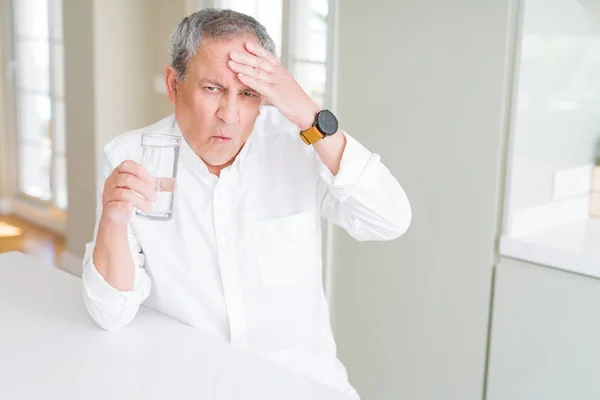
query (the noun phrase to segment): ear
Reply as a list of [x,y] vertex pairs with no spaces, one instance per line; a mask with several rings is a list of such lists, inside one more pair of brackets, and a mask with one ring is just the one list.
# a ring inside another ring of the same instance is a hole
[[175,104],[179,82],[177,78],[177,73],[175,69],[171,66],[167,66],[164,71],[163,75],[166,89],[169,101],[173,104]]

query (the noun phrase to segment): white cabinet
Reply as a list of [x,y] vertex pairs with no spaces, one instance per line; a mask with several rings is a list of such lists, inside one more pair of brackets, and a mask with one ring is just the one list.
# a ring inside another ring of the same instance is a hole
[[554,269],[512,260],[505,259],[498,265],[495,276],[495,290],[493,306],[487,393],[487,400],[575,400],[600,399],[600,280]]

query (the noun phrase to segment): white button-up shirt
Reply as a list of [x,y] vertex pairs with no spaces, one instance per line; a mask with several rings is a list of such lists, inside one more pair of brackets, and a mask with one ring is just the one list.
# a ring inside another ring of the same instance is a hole
[[[141,303],[151,308],[347,393],[355,393],[348,381],[346,370],[337,358],[322,281],[321,232],[321,216],[342,227],[357,240],[388,240],[400,236],[409,227],[411,212],[405,192],[378,157],[345,133],[347,140],[338,174],[334,176],[321,161],[312,146],[306,146],[298,136],[299,129],[288,121],[273,107],[263,106],[250,137],[230,167],[223,169],[219,177],[212,175],[182,136],[172,219],[166,222],[146,220],[133,216],[129,225],[129,245],[135,266],[134,288],[128,292],[119,291],[110,286],[97,271],[92,260],[94,242],[87,244],[83,268],[84,301],[91,316],[102,327],[111,331],[132,322]],[[182,135],[173,115],[149,127],[119,135],[104,146],[104,163],[100,170],[98,184],[100,197],[105,180],[115,167],[126,159],[141,161],[141,133],[160,132]],[[97,219],[101,217],[101,201],[99,197]]]

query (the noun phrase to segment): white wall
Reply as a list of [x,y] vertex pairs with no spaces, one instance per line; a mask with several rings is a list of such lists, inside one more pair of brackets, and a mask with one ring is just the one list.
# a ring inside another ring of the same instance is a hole
[[[162,81],[163,70],[170,62],[169,58],[168,45],[169,39],[171,34],[177,25],[186,14],[186,6],[185,1],[175,0],[152,0],[153,4],[152,9],[152,16],[153,56],[152,67],[153,79],[159,77]],[[153,116],[158,119],[174,112],[174,108],[168,101],[166,93],[153,91],[151,97],[153,105]]]
[[342,127],[379,154],[405,188],[413,206],[413,224],[405,236],[391,243],[357,243],[342,232],[336,230],[334,262],[335,266],[332,305],[334,331],[342,360],[348,367],[351,380],[364,399],[481,400],[483,395],[484,376],[491,279],[497,233],[503,149],[507,128],[508,79],[511,74],[510,56],[517,17],[515,3],[509,0],[479,1],[375,1],[366,6],[362,0],[342,0],[340,17],[339,114]]
[[103,0],[94,2],[94,29],[95,85],[96,143],[98,151],[109,140],[119,133],[153,123],[152,106],[153,59],[154,39],[152,32],[152,3],[144,0]]
[[600,9],[584,6],[580,0],[524,0],[523,38],[518,81],[518,90],[510,186],[509,212],[513,213],[553,202],[554,175],[556,171],[593,163],[596,144],[600,137],[600,81],[597,74],[600,69]]
[[94,54],[94,0],[63,0],[65,75],[66,133],[68,200],[68,214],[66,230],[67,251],[82,256],[85,244],[91,237],[93,233],[96,195],[96,130],[95,97],[96,86],[94,79],[96,68]]

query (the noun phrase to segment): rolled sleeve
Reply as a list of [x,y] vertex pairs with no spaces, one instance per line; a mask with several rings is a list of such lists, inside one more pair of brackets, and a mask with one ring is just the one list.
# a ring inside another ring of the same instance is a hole
[[320,178],[328,185],[331,194],[340,201],[345,201],[350,195],[353,188],[360,182],[362,177],[370,164],[374,164],[379,163],[380,157],[370,151],[344,131],[340,131],[345,135],[346,143],[340,164],[339,172],[335,176],[316,154]]
[[151,280],[145,272],[139,265],[143,262],[143,254],[134,256],[135,271],[134,276],[134,285],[131,291],[120,291],[109,285],[95,267],[92,256],[94,244],[90,243],[86,247],[86,255],[84,262],[82,279],[85,304],[92,318],[103,328],[109,330],[115,330],[124,326],[131,322],[135,316],[141,303],[148,297],[151,287]]
[[411,209],[407,196],[400,184],[387,168],[382,163],[379,155],[373,153],[345,132],[343,132],[346,138],[346,145],[343,152],[338,173],[334,176],[315,152],[319,177],[317,199],[323,217],[346,230],[350,235],[359,240],[389,240],[399,237],[407,230],[411,220]]

